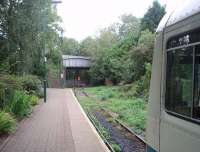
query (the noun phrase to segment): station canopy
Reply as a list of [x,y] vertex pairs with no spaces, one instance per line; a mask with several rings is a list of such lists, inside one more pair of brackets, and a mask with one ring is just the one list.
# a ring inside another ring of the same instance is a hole
[[70,69],[77,69],[75,68],[80,69],[89,69],[91,66],[91,61],[90,57],[80,56],[64,55],[62,55],[63,65],[63,67]]

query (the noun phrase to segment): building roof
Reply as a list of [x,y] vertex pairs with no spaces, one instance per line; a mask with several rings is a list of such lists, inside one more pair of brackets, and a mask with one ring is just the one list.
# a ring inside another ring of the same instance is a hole
[[64,60],[69,59],[83,59],[90,60],[90,57],[83,56],[79,56],[67,55],[62,55],[62,59]]
[[170,13],[168,13],[164,16],[159,25],[157,29],[157,32],[162,31],[164,28],[174,24],[187,18],[193,15],[200,13],[200,0],[188,0],[184,2],[177,8],[177,9]]
[[91,61],[90,57],[80,56],[64,55],[62,55],[63,63],[63,67],[70,68],[90,68],[91,66]]

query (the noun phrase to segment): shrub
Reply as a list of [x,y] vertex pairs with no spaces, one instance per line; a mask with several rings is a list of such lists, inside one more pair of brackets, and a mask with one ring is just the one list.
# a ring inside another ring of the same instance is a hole
[[14,131],[16,126],[16,120],[8,113],[1,111],[0,114],[0,134],[10,133]]
[[26,116],[30,113],[31,109],[30,102],[30,96],[25,93],[21,91],[15,91],[14,97],[13,97],[12,101],[8,104],[6,109],[10,111],[9,112],[13,113],[16,117],[20,119]]
[[41,96],[40,90],[41,86],[41,82],[39,78],[37,76],[31,75],[26,75],[22,77],[21,76],[21,80],[20,78],[22,85],[23,89],[27,91],[29,94],[33,94],[39,96]]
[[7,86],[7,88],[11,88],[17,90],[21,90],[22,89],[22,85],[19,77],[12,75],[0,75],[0,82],[2,82],[6,84]]
[[31,95],[30,98],[30,104],[33,106],[37,105],[39,100],[39,98],[37,96],[33,95]]
[[14,90],[21,90],[22,88],[21,83],[18,77],[11,75],[0,75],[0,108],[3,109],[7,103],[8,102],[12,99],[14,94]]

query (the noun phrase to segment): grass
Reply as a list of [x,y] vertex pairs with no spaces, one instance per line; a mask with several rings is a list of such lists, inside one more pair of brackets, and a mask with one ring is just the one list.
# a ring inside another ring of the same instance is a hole
[[100,86],[102,87],[97,87],[85,88],[84,91],[90,96],[88,97],[84,96],[80,96],[78,97],[83,108],[87,110],[88,111],[94,111],[103,108],[116,114],[118,119],[127,125],[139,134],[143,134],[145,130],[146,126],[146,115],[147,111],[146,108],[147,104],[144,99],[132,97],[133,98],[126,98],[125,93],[127,93],[121,90],[119,86],[109,87],[111,86]]

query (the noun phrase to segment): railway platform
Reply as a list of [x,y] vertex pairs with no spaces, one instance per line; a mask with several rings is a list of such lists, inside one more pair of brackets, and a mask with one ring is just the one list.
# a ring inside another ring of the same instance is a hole
[[22,121],[19,125],[17,130],[14,134],[9,136],[3,143],[0,147],[0,152],[110,152],[92,125],[80,106],[73,93],[71,89],[47,89],[47,103],[43,103],[37,106],[30,117]]

